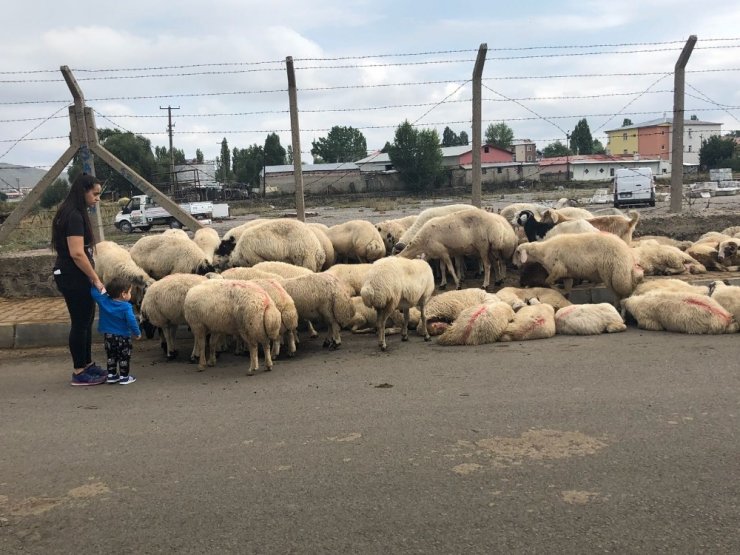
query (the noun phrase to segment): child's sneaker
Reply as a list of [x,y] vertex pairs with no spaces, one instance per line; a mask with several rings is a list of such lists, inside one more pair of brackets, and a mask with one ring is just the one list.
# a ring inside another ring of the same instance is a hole
[[137,380],[136,379],[133,375],[129,375],[127,376],[123,376],[119,378],[118,384],[123,385],[125,385],[133,383]]
[[112,373],[108,373],[107,376],[106,383],[110,384],[114,384],[119,382],[121,378],[118,374]]
[[72,373],[72,379],[69,385],[76,386],[90,386],[102,384],[106,381],[106,377],[103,375],[98,375],[84,370],[78,374]]

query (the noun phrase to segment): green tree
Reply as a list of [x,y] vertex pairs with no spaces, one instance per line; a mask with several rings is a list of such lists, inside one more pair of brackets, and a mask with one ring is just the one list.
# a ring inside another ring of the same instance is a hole
[[385,144],[383,147],[380,152],[383,153],[389,153],[392,146],[390,142],[388,141],[387,140]]
[[[170,174],[170,168],[171,162],[169,150],[163,146],[155,146],[154,150],[155,166],[155,175],[153,184],[169,184],[173,181]],[[184,150],[181,149],[173,148],[173,157],[175,165],[181,165],[185,163],[185,157]]]
[[[98,139],[102,146],[127,165],[139,175],[151,183],[156,182],[155,175],[157,167],[150,140],[138,135],[116,129],[100,128],[98,132]],[[100,160],[95,160],[95,174],[105,185],[105,190],[128,196],[132,190],[132,184],[115,170]],[[82,173],[82,160],[79,153],[75,156],[72,166],[68,172],[69,178],[73,180]]]
[[548,158],[564,156],[571,154],[570,149],[559,140],[548,145],[542,150],[542,154],[543,158]]
[[204,155],[200,148],[196,149],[196,163],[199,164],[203,164],[204,162]]
[[693,121],[698,121],[699,119],[697,115],[693,114],[690,116],[690,120]]
[[497,124],[489,124],[485,132],[485,143],[491,145],[504,149],[510,149],[514,138],[514,132],[506,123],[502,122]]
[[622,127],[626,127],[634,125],[633,124],[632,120],[628,118],[624,118],[622,125]]
[[597,139],[593,140],[592,150],[592,154],[605,154],[606,150],[602,143]]
[[317,141],[312,141],[312,146],[311,153],[315,159],[315,163],[319,159],[325,163],[332,163],[353,162],[361,159],[367,156],[367,145],[366,140],[361,131],[352,127],[333,126],[326,137],[319,138]]
[[461,131],[458,137],[459,141],[459,145],[467,145],[469,144],[469,140],[468,135],[465,131]]
[[64,178],[57,178],[42,194],[39,200],[40,207],[47,209],[55,206],[61,202],[67,195],[69,191],[69,184]]
[[234,148],[232,154],[233,168],[233,172],[235,179],[238,183],[243,183],[255,187],[260,185],[263,166],[264,155],[264,151],[261,146],[254,144],[245,149]]
[[700,150],[700,165],[709,169],[721,167],[732,167],[731,161],[735,153],[735,143],[733,138],[724,138],[717,135],[713,135],[708,139],[704,141]]
[[586,119],[584,118],[578,122],[570,136],[570,142],[569,146],[571,151],[577,154],[592,154],[593,150],[593,139]]
[[458,146],[460,144],[458,135],[448,126],[446,126],[443,131],[442,138],[442,147]]
[[442,176],[442,152],[440,148],[439,134],[434,130],[417,130],[406,120],[396,130],[394,141],[388,152],[391,162],[397,171],[402,182],[412,191],[421,191],[428,190],[439,183]]
[[286,150],[281,145],[279,136],[275,133],[270,133],[266,138],[264,146],[265,164],[266,166],[281,165],[286,165]]
[[216,172],[215,174],[216,180],[222,183],[226,183],[230,182],[232,176],[231,169],[231,157],[228,144],[227,139],[223,138],[221,145],[220,155],[216,161]]

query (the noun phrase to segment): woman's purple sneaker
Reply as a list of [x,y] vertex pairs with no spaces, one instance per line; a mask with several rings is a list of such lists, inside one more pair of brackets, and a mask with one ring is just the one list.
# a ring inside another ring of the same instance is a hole
[[89,372],[89,369],[86,369],[78,374],[72,373],[72,379],[69,385],[76,386],[90,386],[102,384],[106,381],[106,375],[98,375],[94,373]]

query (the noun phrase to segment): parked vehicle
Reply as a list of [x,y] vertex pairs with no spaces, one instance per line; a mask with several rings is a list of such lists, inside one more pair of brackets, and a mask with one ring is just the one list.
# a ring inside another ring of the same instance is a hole
[[[129,202],[115,217],[114,226],[125,233],[131,233],[134,229],[149,230],[155,225],[166,225],[172,228],[182,228],[183,224],[174,217],[165,209],[157,204],[155,199],[146,195],[134,195]],[[211,223],[213,208],[212,201],[179,204],[180,208],[205,224]]]
[[614,207],[619,208],[625,206],[647,205],[651,206],[655,206],[656,195],[655,190],[655,183],[651,168],[647,167],[636,167],[634,168],[621,168],[616,170],[613,182]]

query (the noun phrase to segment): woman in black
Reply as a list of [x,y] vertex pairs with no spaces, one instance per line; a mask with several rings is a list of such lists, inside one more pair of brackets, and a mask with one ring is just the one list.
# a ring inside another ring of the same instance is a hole
[[74,181],[66,198],[59,207],[52,222],[52,248],[57,254],[53,272],[57,287],[64,297],[71,319],[71,327],[69,337],[69,347],[74,367],[71,385],[95,385],[105,382],[107,371],[92,363],[91,349],[93,320],[95,315],[95,302],[91,295],[91,284],[100,290],[104,287],[94,269],[93,252],[95,241],[88,210],[100,201],[101,183],[94,177],[83,173]]

